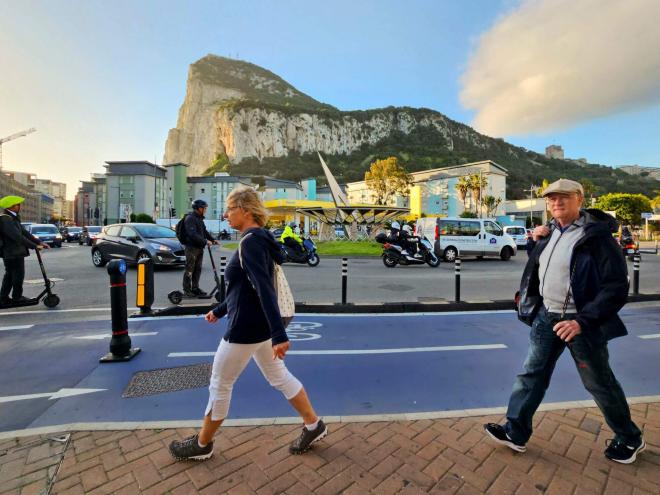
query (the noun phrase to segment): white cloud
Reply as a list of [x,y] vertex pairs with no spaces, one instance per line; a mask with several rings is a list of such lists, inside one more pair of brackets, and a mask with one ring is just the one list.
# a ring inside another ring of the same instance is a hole
[[660,0],[527,0],[498,20],[493,27],[482,35],[462,77],[461,101],[467,108],[477,111],[473,125],[478,131],[497,136],[542,133],[594,118],[660,103]]

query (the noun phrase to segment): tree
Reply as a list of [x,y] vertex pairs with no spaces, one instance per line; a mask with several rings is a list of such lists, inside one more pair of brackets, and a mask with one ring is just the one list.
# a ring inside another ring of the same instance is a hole
[[651,201],[645,196],[641,194],[615,193],[609,193],[598,198],[594,207],[607,211],[615,211],[618,220],[623,224],[638,225],[641,223],[641,212],[651,212]]
[[468,210],[464,210],[459,216],[461,218],[477,218],[477,214],[474,212]]
[[377,160],[370,165],[370,170],[366,172],[364,178],[368,188],[374,192],[376,204],[382,205],[386,205],[393,196],[397,194],[403,195],[407,194],[412,183],[412,179],[403,166],[398,161],[397,157],[390,157],[383,160]]
[[463,204],[464,209],[466,209],[466,200],[467,194],[470,189],[470,181],[468,176],[461,176],[458,180],[455,186],[459,198]]
[[654,210],[654,211],[660,209],[660,195],[656,195],[651,201],[651,205]]
[[479,204],[481,204],[481,197],[483,192],[487,186],[488,182],[487,178],[480,174],[475,173],[469,176],[469,181],[471,194],[473,201],[474,205],[475,213],[477,213],[477,209]]
[[584,193],[585,198],[590,198],[592,201],[595,195],[596,196],[601,189],[588,179],[584,179],[580,182],[583,187]]
[[489,217],[496,211],[502,200],[501,198],[496,198],[491,195],[487,195],[482,199],[481,203],[486,209],[486,216]]
[[151,216],[145,213],[141,213],[135,214],[131,213],[130,216],[130,220],[131,222],[140,223],[156,223]]
[[543,193],[550,183],[547,179],[543,179],[542,184],[536,188],[535,193],[537,197],[538,198],[542,197]]

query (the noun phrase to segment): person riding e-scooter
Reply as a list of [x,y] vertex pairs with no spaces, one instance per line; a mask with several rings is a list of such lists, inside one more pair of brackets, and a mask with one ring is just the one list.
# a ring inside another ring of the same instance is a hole
[[[48,249],[50,247],[31,234],[22,226],[19,214],[24,198],[17,196],[7,196],[0,199],[0,224],[0,255],[3,259],[5,271],[0,292],[0,304],[5,305],[14,303],[23,303],[30,300],[23,296],[23,285],[25,274],[25,257],[29,256],[29,249]],[[12,292],[12,298],[8,297]]]

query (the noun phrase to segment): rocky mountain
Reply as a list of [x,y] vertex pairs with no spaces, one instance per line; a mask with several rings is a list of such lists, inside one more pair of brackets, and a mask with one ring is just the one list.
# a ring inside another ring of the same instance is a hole
[[246,62],[209,55],[190,65],[185,99],[180,109],[176,128],[170,130],[165,149],[164,163],[184,162],[191,166],[190,175],[199,175],[222,170],[245,175],[267,175],[290,179],[323,175],[315,152],[322,152],[339,181],[362,180],[372,160],[395,155],[410,172],[488,159],[493,160],[509,170],[507,197],[522,197],[524,189],[545,179],[552,180],[562,177],[591,181],[601,192],[620,191],[653,195],[660,183],[653,179],[630,175],[609,167],[566,160],[549,159],[542,155],[481,134],[468,126],[452,120],[434,110],[403,107],[391,107],[361,111],[341,111],[304,94],[270,71]]

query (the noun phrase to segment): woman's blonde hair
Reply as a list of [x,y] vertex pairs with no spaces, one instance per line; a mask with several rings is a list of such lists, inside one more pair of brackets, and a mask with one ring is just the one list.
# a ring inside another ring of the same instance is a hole
[[265,207],[259,195],[254,189],[247,187],[240,187],[230,192],[227,198],[227,206],[231,202],[233,206],[239,207],[245,211],[251,213],[256,223],[262,227],[266,225],[269,217],[269,212]]

